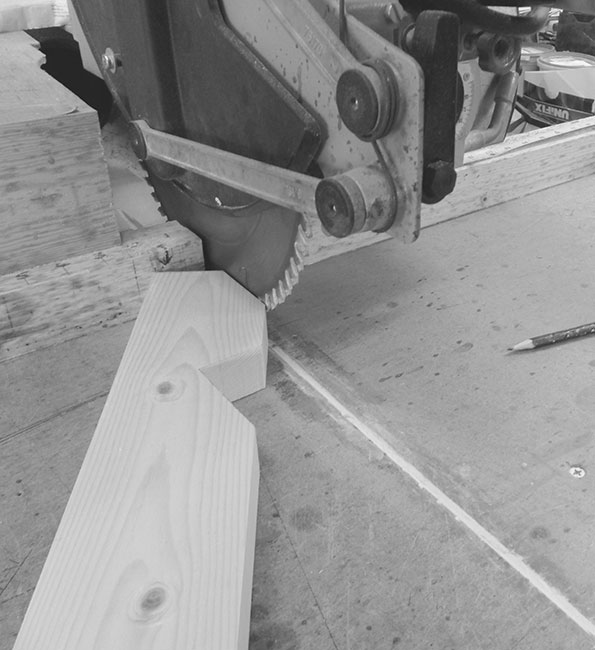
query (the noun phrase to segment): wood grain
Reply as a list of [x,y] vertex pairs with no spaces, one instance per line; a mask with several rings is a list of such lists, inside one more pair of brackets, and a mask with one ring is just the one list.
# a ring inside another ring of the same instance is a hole
[[192,232],[174,222],[145,229],[123,232],[123,245],[57,262],[41,265],[0,277],[0,361],[86,334],[96,330],[134,319],[137,315],[143,298],[155,272],[197,270],[204,268],[201,241]]
[[2,199],[0,206],[0,273],[6,273],[108,247],[118,243],[119,235],[112,206],[112,198],[96,112],[42,70],[43,56],[35,47],[36,42],[24,33],[0,34],[0,192]]
[[263,388],[266,368],[266,323],[263,305],[222,272],[166,274],[157,276],[143,305],[15,645],[15,650],[42,648],[111,650],[247,648],[258,485],[258,462],[254,428],[200,370],[223,364],[236,375],[231,382],[233,397]]
[[[539,192],[571,181],[595,174],[595,117],[553,126],[508,137],[504,142],[467,154],[463,165],[458,171],[457,187],[451,195],[438,204],[422,206],[421,229],[455,218]],[[311,264],[330,257],[388,239],[388,234],[361,233],[344,239],[336,239],[323,234],[318,222],[312,222],[313,237],[309,242],[309,254],[305,259],[305,264]]]

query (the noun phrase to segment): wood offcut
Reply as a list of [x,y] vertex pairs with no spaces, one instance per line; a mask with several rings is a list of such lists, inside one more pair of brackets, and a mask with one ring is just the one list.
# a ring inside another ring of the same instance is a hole
[[158,274],[145,300],[13,650],[40,648],[115,650],[140,650],[152,648],[221,650],[248,649],[248,639],[259,471],[254,428],[229,402],[265,387],[267,339],[264,306],[222,272]]

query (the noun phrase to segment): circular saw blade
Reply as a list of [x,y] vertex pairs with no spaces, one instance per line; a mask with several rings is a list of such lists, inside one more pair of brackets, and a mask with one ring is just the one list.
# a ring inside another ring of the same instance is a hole
[[149,180],[169,219],[176,220],[197,234],[202,239],[206,265],[209,270],[223,270],[253,294],[262,300],[269,311],[282,304],[298,281],[305,253],[305,237],[309,232],[305,219],[300,213],[262,201],[256,201],[248,206],[239,208],[215,208],[198,201],[195,196],[180,183],[161,179],[149,171]]

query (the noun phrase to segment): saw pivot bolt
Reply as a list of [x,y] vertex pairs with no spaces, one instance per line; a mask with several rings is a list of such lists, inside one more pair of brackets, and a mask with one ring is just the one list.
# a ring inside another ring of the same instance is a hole
[[114,52],[109,46],[101,56],[101,66],[104,72],[115,73],[119,67],[121,67],[122,63],[120,55]]
[[131,146],[139,161],[146,161],[148,154],[145,137],[139,124],[132,120],[129,125],[129,133]]
[[147,146],[145,134],[139,121],[131,121],[129,125],[130,140],[133,151],[139,160],[143,162],[147,161],[150,171],[159,178],[166,181],[178,179],[184,172],[182,168],[170,163],[151,156]]
[[322,180],[318,185],[315,194],[315,201],[318,214],[322,224],[328,233],[337,238],[345,237],[361,230],[365,221],[365,203],[358,185],[348,177],[344,175]]
[[478,62],[481,69],[485,71],[500,75],[508,72],[514,69],[521,53],[521,43],[520,39],[512,36],[492,34],[487,32],[482,32],[479,36],[476,43],[478,54]]
[[358,232],[373,230],[377,232],[385,231],[393,225],[397,209],[397,199],[394,185],[388,175],[378,166],[357,167],[343,174],[320,181],[315,192],[315,198],[318,214],[323,226],[329,234],[339,238]]
[[384,137],[392,128],[397,110],[397,90],[396,81],[390,67],[381,60],[374,60],[365,64],[365,69],[353,69],[345,71],[338,80],[336,92],[336,101],[339,114],[346,127],[361,140],[370,141]]

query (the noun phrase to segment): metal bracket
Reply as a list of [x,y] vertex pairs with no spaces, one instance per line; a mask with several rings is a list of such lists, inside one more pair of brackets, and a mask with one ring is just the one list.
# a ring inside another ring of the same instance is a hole
[[[414,241],[419,233],[421,202],[423,115],[423,82],[421,68],[413,58],[351,16],[347,15],[347,47],[307,0],[253,0],[249,12],[242,0],[223,0],[224,10],[227,21],[294,90],[305,105],[322,116],[327,128],[327,138],[317,160],[326,178],[359,167],[369,167],[377,164],[379,150],[392,180],[397,198],[393,224],[388,231],[406,242]],[[336,102],[337,85],[342,74],[353,69],[368,77],[372,71],[363,62],[380,59],[389,65],[396,79],[399,97],[399,106],[393,127],[374,144],[360,140],[347,130],[339,114]]]

